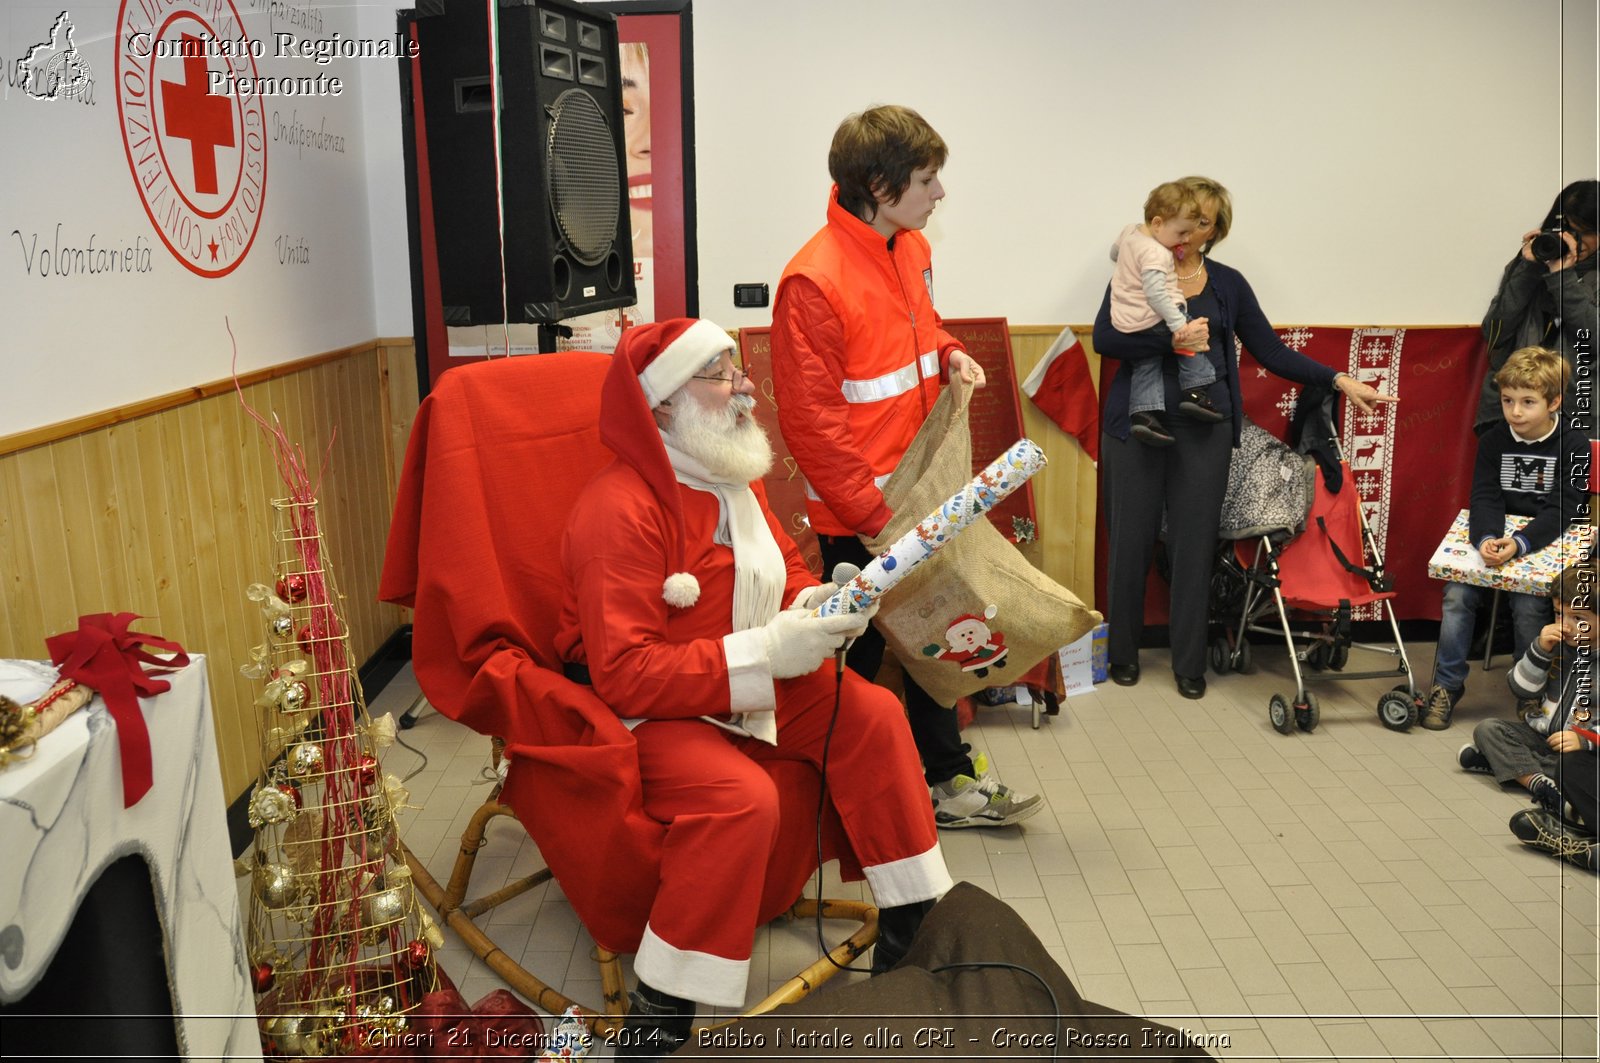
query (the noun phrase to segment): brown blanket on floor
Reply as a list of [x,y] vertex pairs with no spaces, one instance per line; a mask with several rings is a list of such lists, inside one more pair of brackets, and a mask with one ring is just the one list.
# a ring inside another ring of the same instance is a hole
[[[674,1058],[733,1056],[756,1058],[826,1058],[835,1060],[930,1059],[949,1061],[998,1056],[1052,1059],[1141,1058],[1151,1060],[1209,1059],[1187,1032],[1086,1001],[1019,915],[1007,905],[971,884],[960,883],[931,911],[904,961],[892,971],[859,984],[818,993],[798,1003],[718,1029],[698,1031]],[[987,966],[940,970],[954,964],[982,964]]]

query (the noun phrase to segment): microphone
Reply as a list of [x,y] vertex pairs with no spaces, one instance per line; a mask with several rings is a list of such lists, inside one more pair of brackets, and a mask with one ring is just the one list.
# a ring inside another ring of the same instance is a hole
[[[859,566],[848,562],[839,562],[833,568],[831,574],[831,582],[841,588],[853,580],[860,574],[861,570]],[[846,639],[840,646],[835,653],[836,663],[836,680],[842,679],[846,655],[854,639]]]

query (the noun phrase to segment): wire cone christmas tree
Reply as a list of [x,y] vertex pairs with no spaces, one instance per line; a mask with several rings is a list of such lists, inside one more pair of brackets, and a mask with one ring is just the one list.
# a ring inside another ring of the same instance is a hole
[[246,405],[268,436],[289,497],[274,500],[273,583],[251,585],[246,595],[260,607],[267,637],[241,672],[263,684],[257,700],[265,772],[250,796],[249,821],[256,832],[251,873],[248,942],[264,1044],[269,1054],[285,1057],[325,1056],[382,1048],[403,1034],[409,1013],[439,984],[433,953],[442,942],[440,932],[420,906],[397,842],[395,815],[408,796],[397,777],[383,775],[377,754],[394,738],[391,719],[379,729],[367,714],[342,608],[318,520],[318,506],[303,454],[278,425],[270,425]]

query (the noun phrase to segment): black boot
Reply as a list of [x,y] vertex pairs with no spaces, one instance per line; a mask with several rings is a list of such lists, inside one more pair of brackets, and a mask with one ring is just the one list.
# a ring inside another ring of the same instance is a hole
[[901,961],[909,950],[915,936],[927,912],[931,910],[936,901],[928,900],[878,910],[878,936],[871,968],[872,976],[884,973]]
[[1131,427],[1130,431],[1133,437],[1150,446],[1165,447],[1175,444],[1175,437],[1168,432],[1156,414],[1146,411],[1141,411],[1130,414]]
[[656,989],[641,981],[636,991],[630,993],[630,1010],[617,1037],[616,1059],[658,1060],[672,1054],[689,1038],[697,1007],[693,1001],[673,996]]

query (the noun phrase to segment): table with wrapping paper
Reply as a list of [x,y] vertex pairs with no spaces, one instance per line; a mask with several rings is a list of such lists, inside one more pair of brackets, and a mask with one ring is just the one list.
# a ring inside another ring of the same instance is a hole
[[[1594,544],[1595,528],[1586,522],[1569,524],[1563,535],[1544,549],[1520,556],[1497,567],[1488,566],[1475,546],[1468,541],[1469,510],[1462,508],[1428,562],[1428,576],[1434,579],[1462,583],[1485,588],[1538,596],[1548,596],[1555,581],[1562,571],[1589,556]],[[1532,518],[1514,515],[1506,517],[1505,537],[1522,529]]]
[[[38,1002],[65,964],[75,985],[73,1001],[95,1000],[92,980],[118,980],[120,930],[151,919],[116,896],[103,896],[113,868],[133,867],[137,894],[153,895],[160,956],[153,964],[164,968],[173,1016],[168,1037],[185,1059],[261,1059],[236,887],[203,658],[196,656],[190,665],[170,674],[171,691],[138,702],[149,730],[155,768],[153,787],[126,809],[116,727],[98,696],[38,742],[32,755],[0,770],[0,947],[0,1003],[5,1005],[8,1051],[15,1051],[39,1012]],[[24,704],[41,696],[56,677],[48,663],[0,660],[0,693]],[[112,1009],[92,1008],[98,1015],[75,1017],[73,1032],[100,1045],[100,1055],[114,1055],[118,1036],[137,1021]],[[108,909],[113,921],[90,939],[106,955],[71,955],[61,947],[83,931],[73,923],[89,911],[86,897]],[[144,990],[123,980],[109,994]]]

